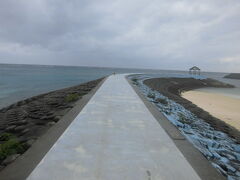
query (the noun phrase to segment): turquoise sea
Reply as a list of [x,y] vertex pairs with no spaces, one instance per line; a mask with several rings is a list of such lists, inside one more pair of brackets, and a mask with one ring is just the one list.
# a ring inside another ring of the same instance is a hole
[[[36,95],[50,91],[71,86],[76,85],[112,74],[113,72],[118,73],[143,73],[152,74],[152,73],[161,75],[164,74],[182,75],[186,75],[189,73],[185,71],[157,70],[135,69],[111,68],[107,68],[68,66],[55,66],[33,65],[20,65],[0,64],[0,108],[4,107],[20,100]],[[228,82],[238,86],[240,89],[240,80],[221,79],[227,73],[210,73],[204,72],[203,75]]]

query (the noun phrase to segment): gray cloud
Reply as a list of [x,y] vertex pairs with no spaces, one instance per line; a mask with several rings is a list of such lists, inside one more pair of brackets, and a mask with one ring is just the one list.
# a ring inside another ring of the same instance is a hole
[[125,0],[90,0],[9,0],[0,2],[0,62],[11,63],[50,64],[75,65],[106,66],[171,69],[186,69],[192,65],[198,65],[205,70],[216,71],[240,71],[240,2],[233,0],[226,1],[224,0],[184,0],[180,1],[174,0],[133,0],[129,1]]

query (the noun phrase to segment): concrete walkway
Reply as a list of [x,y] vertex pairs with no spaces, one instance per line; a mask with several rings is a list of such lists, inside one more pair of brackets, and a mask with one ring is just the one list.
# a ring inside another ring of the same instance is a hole
[[28,178],[30,180],[74,180],[148,180],[196,180],[200,179],[196,173],[163,129],[152,115],[127,81],[124,75],[111,75],[104,83],[76,118],[42,160]]

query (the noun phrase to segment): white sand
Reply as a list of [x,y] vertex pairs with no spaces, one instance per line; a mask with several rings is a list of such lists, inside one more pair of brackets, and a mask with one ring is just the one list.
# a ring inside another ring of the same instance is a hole
[[194,91],[190,91],[183,93],[182,92],[182,97],[186,98],[187,99],[203,109],[208,112],[215,117],[216,117],[222,120],[231,125],[239,130],[240,130],[240,99],[235,98],[222,95],[223,94],[218,94],[207,92],[203,92],[196,90],[192,90]]

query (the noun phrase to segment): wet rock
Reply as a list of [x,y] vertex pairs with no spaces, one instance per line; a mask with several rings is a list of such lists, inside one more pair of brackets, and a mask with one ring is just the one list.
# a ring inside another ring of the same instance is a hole
[[179,121],[183,124],[188,124],[193,123],[188,119],[179,119]]
[[33,108],[28,110],[31,112],[37,112],[38,110],[38,108]]
[[235,154],[228,152],[230,151],[223,150],[219,150],[218,153],[219,154],[223,157],[225,157],[230,160],[234,160],[238,158],[234,155]]
[[46,115],[41,117],[40,116],[40,120],[45,120],[54,119],[56,117],[53,115]]
[[27,143],[26,141],[24,145],[26,149],[27,148],[28,148],[32,146],[32,144],[36,141],[33,139],[28,140]]
[[27,113],[21,108],[19,108],[15,109],[17,108],[10,110],[6,113],[6,118],[8,121],[9,122],[17,121],[25,119],[27,117]]
[[55,116],[54,121],[57,122],[61,119],[61,116]]
[[54,121],[49,122],[47,124],[48,126],[52,126],[56,124]]
[[54,114],[54,112],[50,111],[45,114],[49,116]]
[[21,132],[27,127],[23,125],[22,126],[18,126],[13,130],[16,132]]
[[11,132],[15,130],[14,129],[18,126],[14,125],[12,125],[10,126],[5,129],[7,132]]
[[190,129],[183,129],[184,133],[192,135],[193,133],[194,135],[193,131],[192,133]]
[[23,135],[29,132],[30,130],[27,128],[25,129],[22,131],[21,131],[20,135]]
[[37,114],[30,114],[27,116],[33,119],[40,119],[41,117],[41,115]]
[[236,169],[232,166],[228,164],[226,164],[226,169],[227,167],[228,172],[233,173],[237,172],[236,171]]
[[20,101],[16,103],[17,106],[21,106],[25,104],[25,101]]
[[18,140],[20,143],[24,143],[28,141],[29,139],[29,137],[23,136],[22,136],[18,138]]
[[36,125],[46,125],[47,122],[45,121],[38,121],[37,120]]
[[55,101],[47,101],[49,102],[45,102],[49,105],[55,106],[59,105],[59,102]]
[[212,148],[219,149],[221,146],[222,145],[216,142],[213,142],[212,144]]
[[11,163],[21,155],[19,154],[15,154],[8,156],[2,163],[3,165],[7,165]]
[[13,123],[16,125],[24,125],[28,123],[27,120],[22,120],[17,122]]

